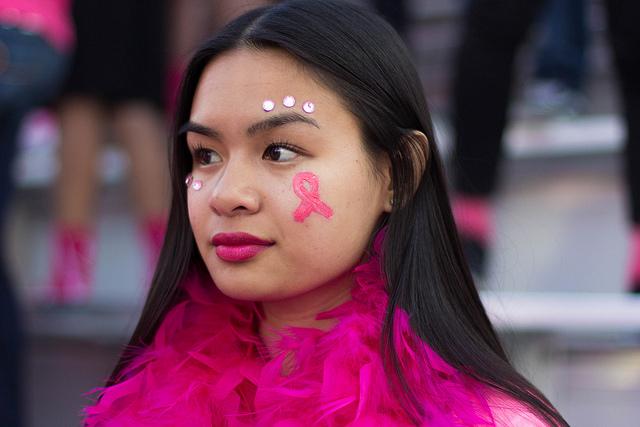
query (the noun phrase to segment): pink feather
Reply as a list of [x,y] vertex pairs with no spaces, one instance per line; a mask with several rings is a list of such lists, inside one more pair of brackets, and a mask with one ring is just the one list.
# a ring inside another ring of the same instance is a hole
[[[192,278],[184,283],[188,298],[171,309],[160,326],[152,343],[139,354],[125,370],[119,383],[99,390],[97,402],[85,409],[87,427],[171,426],[272,427],[369,427],[414,425],[388,381],[380,351],[383,319],[388,300],[378,255],[373,255],[369,261],[354,268],[352,300],[317,317],[338,319],[338,324],[327,333],[315,329],[291,328],[283,333],[280,342],[281,356],[269,360],[254,327],[261,315],[256,304],[234,301],[222,295],[211,282],[205,283]],[[455,370],[412,332],[406,312],[395,312],[395,345],[410,384],[423,404],[423,426],[496,426],[487,398],[491,393],[486,386]],[[286,353],[295,354],[295,368],[283,375],[283,360]],[[376,239],[375,254],[379,253],[382,241],[381,235]]]

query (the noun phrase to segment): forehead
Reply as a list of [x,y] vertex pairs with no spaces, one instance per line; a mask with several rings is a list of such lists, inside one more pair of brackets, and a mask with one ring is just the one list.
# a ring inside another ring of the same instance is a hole
[[325,121],[331,119],[332,124],[343,124],[351,126],[355,124],[355,120],[344,107],[336,94],[318,82],[313,74],[298,61],[282,50],[276,49],[260,49],[240,48],[221,54],[205,68],[198,85],[192,106],[191,120],[204,123],[212,119],[233,118],[236,122],[240,116],[249,119],[263,118],[266,113],[262,109],[262,105],[265,100],[273,100],[276,105],[275,113],[290,110],[282,106],[282,99],[286,96],[294,96],[297,104],[291,109],[301,113],[301,106],[306,101],[312,101],[317,107],[312,117],[318,121]]

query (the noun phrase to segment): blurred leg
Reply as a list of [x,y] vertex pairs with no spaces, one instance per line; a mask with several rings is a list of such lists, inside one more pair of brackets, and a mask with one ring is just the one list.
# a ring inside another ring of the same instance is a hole
[[57,202],[56,228],[52,253],[52,282],[48,297],[57,303],[85,303],[89,298],[95,254],[93,232],[93,213],[94,195],[98,189],[99,156],[106,115],[102,107],[97,101],[87,97],[74,96],[63,100],[60,107],[61,143],[59,155],[60,163],[56,192]]
[[[0,249],[0,426],[21,426],[22,404],[22,377],[23,339],[19,308],[13,290],[3,251],[1,244]],[[6,213],[10,202],[13,189],[11,173],[11,166],[16,150],[15,141],[20,120],[20,115],[6,112],[0,115],[0,232],[4,230]],[[0,245],[4,239],[0,238]]]
[[493,225],[490,198],[495,190],[502,153],[502,142],[511,92],[513,68],[516,53],[523,41],[531,24],[544,4],[544,0],[471,0],[465,15],[463,35],[457,55],[453,93],[453,120],[456,136],[452,165],[456,197],[454,201],[454,212],[467,258],[473,272],[480,275],[484,274],[486,247],[491,239]]
[[490,196],[495,188],[502,149],[502,140],[511,92],[513,68],[515,56],[544,0],[513,1],[509,0],[471,0],[466,14],[462,40],[457,55],[453,95],[453,119],[456,135],[453,164],[456,188],[460,193],[478,196]]
[[8,277],[3,264],[0,268],[0,395],[0,423],[4,426],[21,426],[22,400],[22,366],[23,352],[22,347],[23,339],[19,319],[19,312],[15,296],[9,285]]
[[163,241],[168,201],[169,188],[167,150],[167,136],[160,112],[155,107],[143,102],[129,102],[117,108],[114,117],[114,126],[119,140],[124,146],[130,158],[130,173],[132,196],[135,201],[140,224],[141,233],[147,252],[149,270],[153,270]]
[[138,215],[142,218],[164,215],[168,209],[168,182],[167,137],[161,114],[154,107],[142,102],[130,102],[117,109],[114,115],[114,128],[117,133],[118,140],[122,143],[129,156],[131,163],[131,186],[134,199],[137,205]]
[[24,382],[22,364],[24,357],[23,336],[20,307],[13,289],[9,268],[6,263],[4,251],[4,235],[6,215],[13,194],[14,186],[12,171],[12,164],[17,151],[17,136],[19,127],[24,116],[33,107],[44,101],[54,93],[64,69],[65,58],[37,35],[10,28],[0,27],[0,98],[0,426],[19,427],[23,425],[22,384]]
[[627,132],[627,138],[624,155],[625,171],[631,219],[633,228],[632,237],[632,245],[630,253],[630,285],[633,290],[640,292],[640,134],[640,70],[640,3],[629,0],[607,0],[607,7],[610,38],[621,91],[622,106]]
[[544,24],[545,28],[537,57],[537,64],[535,75],[537,79],[553,79],[574,90],[580,90],[584,79],[585,69],[585,54],[587,39],[586,16],[586,5],[585,0],[550,0],[547,5]]
[[97,100],[83,97],[72,97],[62,102],[60,108],[61,141],[60,152],[60,169],[58,177],[56,193],[57,197],[57,219],[63,225],[78,228],[91,228],[93,221],[93,211],[94,195],[98,186],[99,153],[104,134],[104,128],[106,117],[104,110]]
[[177,102],[180,80],[191,54],[207,37],[211,32],[212,12],[213,2],[206,0],[182,0],[169,2],[169,13],[172,18],[168,24],[168,40],[169,52],[167,56],[167,74],[165,91],[167,98],[166,106],[167,112],[166,116],[170,118],[174,116]]
[[586,19],[586,0],[549,0],[542,21],[542,35],[535,60],[534,80],[528,86],[525,97],[527,110],[532,115],[541,117],[574,116],[583,112],[586,106],[586,101],[583,91],[586,63],[587,32]]

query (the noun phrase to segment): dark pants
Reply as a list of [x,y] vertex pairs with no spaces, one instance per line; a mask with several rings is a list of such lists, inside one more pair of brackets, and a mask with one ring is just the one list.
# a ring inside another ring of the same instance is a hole
[[1,250],[4,246],[3,233],[7,211],[11,198],[13,187],[11,172],[11,165],[16,149],[15,139],[22,114],[16,111],[0,113],[0,228],[0,242],[2,246],[0,250],[0,426],[22,426],[21,417],[21,383],[23,338],[18,305],[12,288],[4,254]]
[[536,57],[536,64],[535,77],[539,79],[550,79],[558,81],[575,90],[580,90],[583,84],[585,72],[585,53],[587,41],[587,34],[585,10],[586,0],[549,0],[545,10],[542,23],[543,27],[541,42]]
[[[465,28],[457,57],[454,87],[454,107],[453,120],[457,135],[453,159],[453,174],[457,191],[462,195],[484,197],[490,196],[495,191],[503,148],[503,137],[512,85],[514,60],[518,49],[523,43],[530,27],[544,4],[544,0],[471,0],[465,18]],[[640,226],[640,157],[640,61],[640,2],[632,0],[606,0],[611,45],[619,80],[627,133],[625,153],[626,179],[628,188],[632,222]]]
[[[6,53],[5,62],[0,72],[0,231],[5,229],[6,215],[14,188],[11,170],[12,163],[17,150],[16,140],[21,121],[29,110],[50,97],[61,80],[64,67],[64,57],[40,38],[32,34],[25,33],[17,29],[0,27],[0,48]],[[23,335],[19,307],[13,291],[4,253],[0,253],[0,426],[18,427],[23,425],[22,402]],[[4,247],[4,236],[0,234],[0,248]]]

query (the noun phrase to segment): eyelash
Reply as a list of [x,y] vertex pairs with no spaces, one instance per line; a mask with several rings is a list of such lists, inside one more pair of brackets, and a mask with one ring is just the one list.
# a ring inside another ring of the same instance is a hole
[[206,153],[214,152],[214,150],[212,150],[205,148],[202,144],[198,144],[194,146],[193,151],[193,155],[192,153],[193,160],[203,165],[205,165],[202,160],[204,155],[208,154]]
[[307,153],[300,148],[296,146],[285,140],[278,140],[270,143],[267,147],[264,152],[263,157],[264,158],[268,150],[272,150],[278,148],[283,148],[299,155],[303,155]]
[[[270,143],[266,148],[263,154],[263,158],[265,157],[268,150],[272,150],[278,148],[283,148],[299,155],[305,155],[306,153],[304,150],[296,146],[285,140],[277,140]],[[211,152],[214,152],[214,150],[209,149],[200,144],[198,144],[193,147],[193,154],[192,154],[194,161],[198,162],[201,164],[203,164],[202,160],[204,155]]]

